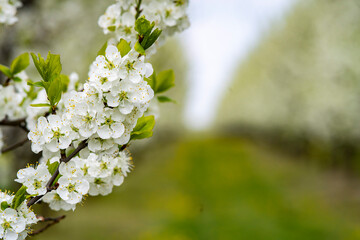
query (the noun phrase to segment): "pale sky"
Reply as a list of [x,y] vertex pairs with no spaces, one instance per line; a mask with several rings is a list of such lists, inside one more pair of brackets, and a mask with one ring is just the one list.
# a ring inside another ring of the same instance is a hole
[[182,36],[187,53],[190,69],[188,79],[188,89],[184,119],[187,127],[193,130],[202,130],[210,127],[216,117],[217,109],[225,91],[229,86],[232,79],[233,75],[241,60],[245,59],[250,50],[255,47],[262,34],[276,19],[280,19],[292,5],[295,0],[190,0],[189,14],[191,26]]

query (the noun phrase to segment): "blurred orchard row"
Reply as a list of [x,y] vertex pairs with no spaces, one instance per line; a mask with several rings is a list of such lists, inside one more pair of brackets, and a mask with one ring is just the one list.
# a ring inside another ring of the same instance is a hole
[[286,18],[281,20],[270,28],[258,46],[239,67],[236,73],[234,82],[227,94],[219,111],[218,126],[222,129],[226,128],[228,132],[235,132],[262,139],[279,147],[297,154],[304,154],[326,166],[343,166],[360,173],[360,160],[359,156],[360,138],[360,24],[360,3],[353,0],[331,1],[326,0],[312,1],[306,0],[297,2]]

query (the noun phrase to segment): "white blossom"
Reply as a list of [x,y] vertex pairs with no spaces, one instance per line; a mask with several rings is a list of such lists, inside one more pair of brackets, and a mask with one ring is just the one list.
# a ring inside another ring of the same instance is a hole
[[112,109],[108,108],[104,110],[104,111],[98,118],[99,127],[97,131],[97,133],[102,139],[117,138],[121,137],[121,136],[124,132],[125,128],[123,123],[122,123],[125,117],[116,109]]
[[35,128],[30,131],[28,135],[29,138],[32,142],[32,149],[35,153],[42,151],[44,147],[45,147],[52,152],[57,152],[61,149],[66,149],[71,144],[72,140],[76,139],[77,135],[71,128],[66,120],[62,119],[57,115],[51,115],[46,118],[41,116],[38,120],[38,123]]
[[[189,27],[189,21],[186,12],[188,1],[186,0],[151,0],[153,1],[142,2],[141,7],[142,11],[140,14],[150,21],[155,23],[155,27],[162,30],[161,39],[157,42],[164,42],[163,39],[182,31]],[[119,1],[115,4],[109,6],[104,15],[99,18],[98,24],[103,30],[105,34],[109,34],[114,33],[117,40],[123,39],[134,44],[137,40],[137,33],[134,29],[136,12],[135,7],[138,2],[131,0],[129,1]],[[154,52],[151,47],[147,52],[147,54]],[[157,47],[162,44],[153,44]]]
[[93,178],[92,181],[88,182],[90,183],[89,195],[93,196],[102,195],[104,196],[110,194],[112,191],[113,186],[111,177],[106,177],[108,178]]
[[0,0],[0,23],[4,23],[5,24],[10,25],[14,24],[18,20],[16,16],[15,17],[17,9],[17,8],[22,6],[21,2],[17,0]]
[[14,120],[25,117],[25,111],[22,107],[21,104],[23,100],[23,96],[17,92],[16,88],[12,85],[11,85],[4,87],[0,85],[0,121],[4,119],[6,117],[10,120]]
[[45,163],[41,163],[43,164],[39,164],[36,168],[30,166],[26,168],[22,169],[19,170],[17,174],[17,179],[15,179],[15,181],[21,183],[28,188],[25,190],[30,194],[42,195],[46,193],[47,192],[46,185],[51,176]]
[[83,195],[87,194],[89,190],[89,182],[84,179],[80,178],[76,178],[63,176],[59,178],[58,182],[59,186],[56,191],[59,196],[65,201],[70,204],[75,204],[81,202]]
[[70,204],[63,200],[57,192],[58,191],[54,190],[45,195],[42,199],[44,202],[48,203],[50,208],[53,210],[58,211],[62,210],[67,211],[72,210],[74,211],[76,207],[76,204]]

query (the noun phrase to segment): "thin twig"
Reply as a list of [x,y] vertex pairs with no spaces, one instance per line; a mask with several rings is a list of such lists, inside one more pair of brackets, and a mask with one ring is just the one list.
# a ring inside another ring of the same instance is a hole
[[28,140],[28,138],[26,138],[21,141],[10,146],[3,148],[1,151],[2,154],[13,150],[19,147],[20,147],[25,144]]
[[125,144],[121,146],[120,151],[123,151],[128,145],[129,144]]
[[140,15],[143,10],[141,9],[140,9],[142,1],[143,0],[138,0],[137,4],[135,8],[136,12],[135,19],[138,19]]
[[43,232],[49,228],[50,227],[58,223],[66,217],[64,214],[63,216],[62,216],[55,218],[44,218],[40,221],[45,222],[51,222],[49,223],[42,228],[39,229],[30,233],[29,232],[29,236],[34,236]]
[[[47,191],[44,195],[39,195],[31,199],[27,204],[28,208],[29,207],[37,203],[46,193],[51,191],[52,189],[53,191],[53,185],[55,181],[59,174],[59,170],[60,164],[46,185]],[[62,152],[60,162],[68,163],[66,162],[68,162],[74,157],[83,149],[87,146],[87,140],[83,140],[78,146],[70,155],[66,157],[67,156],[63,153]]]
[[7,77],[7,78],[4,83],[3,86],[5,86],[5,87],[9,85],[11,80],[11,78]]

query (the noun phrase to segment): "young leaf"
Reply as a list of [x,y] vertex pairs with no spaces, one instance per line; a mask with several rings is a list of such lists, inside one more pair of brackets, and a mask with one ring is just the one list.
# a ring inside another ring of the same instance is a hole
[[163,103],[166,102],[171,102],[176,103],[176,101],[166,96],[158,96],[157,98],[159,102]]
[[45,82],[50,82],[54,79],[61,73],[62,67],[60,60],[60,55],[51,54],[49,50],[46,61],[43,59],[39,53],[37,57],[34,53],[31,53],[32,58],[37,69],[42,78]]
[[30,104],[30,106],[35,107],[51,107],[51,105],[47,103],[41,103],[39,104]]
[[0,71],[4,73],[3,74],[10,78],[12,77],[11,70],[7,67],[5,66],[0,64]]
[[112,32],[114,32],[116,30],[116,26],[109,26],[107,29]]
[[154,116],[144,116],[140,118],[139,118],[136,125],[131,134],[131,140],[147,138],[151,137],[153,134],[153,129],[155,124],[155,120]]
[[144,37],[142,42],[141,43],[142,47],[143,45],[144,50],[145,50],[151,47],[159,37],[161,35],[162,31],[163,30],[157,29],[156,29],[150,34],[144,36],[146,37]]
[[16,210],[26,198],[26,195],[25,197],[27,187],[26,186],[22,186],[16,193],[12,202],[12,208]]
[[146,55],[144,48],[143,48],[139,42],[136,42],[135,46],[134,47],[135,50],[142,55]]
[[48,169],[51,175],[53,175],[58,167],[59,166],[59,162],[56,162],[56,161],[51,164],[50,165],[50,161],[47,162]]
[[157,86],[156,87],[155,93],[160,93],[165,91],[169,89],[174,86],[175,86],[175,76],[173,70],[167,70],[159,73],[156,77]]
[[44,83],[45,82],[33,82],[29,80],[27,83],[29,86],[37,87],[41,87],[45,88]]
[[47,95],[50,102],[51,106],[56,106],[59,101],[60,101],[62,93],[63,85],[62,83],[61,76],[58,76],[51,82],[49,87],[47,89]]
[[68,88],[68,86],[70,82],[70,80],[68,76],[63,74],[60,75],[62,87],[61,90],[62,88],[62,92],[66,92]]
[[138,18],[135,23],[135,29],[139,34],[140,36],[144,36],[147,32],[151,31],[155,25],[155,22],[151,23],[143,16],[139,18]]
[[21,78],[17,77],[13,77],[13,79],[12,77],[13,81],[17,82],[21,82],[23,80]]
[[154,43],[159,37],[162,31],[158,29],[153,30],[155,25],[155,22],[150,23],[143,15],[142,17],[138,18],[135,23],[135,30],[138,32],[139,36],[139,42],[145,51],[147,49],[154,44]]
[[97,56],[101,55],[105,56],[105,53],[107,46],[108,43],[106,41],[104,44],[99,51],[98,50]]
[[55,179],[53,185],[55,185],[58,181],[61,176],[62,178],[62,175],[60,173]]
[[118,49],[121,55],[121,57],[123,57],[128,54],[128,53],[131,49],[130,44],[125,40],[123,39],[122,38],[117,46]]
[[15,75],[20,72],[27,68],[30,62],[29,61],[29,55],[28,53],[24,53],[15,58],[11,64],[10,68],[12,75]]
[[156,89],[156,75],[155,70],[152,75],[148,78],[145,78],[145,82],[146,80],[147,82],[151,88],[155,91]]
[[1,210],[3,211],[8,208],[10,207],[8,203],[6,201],[2,201],[4,202],[1,202]]

